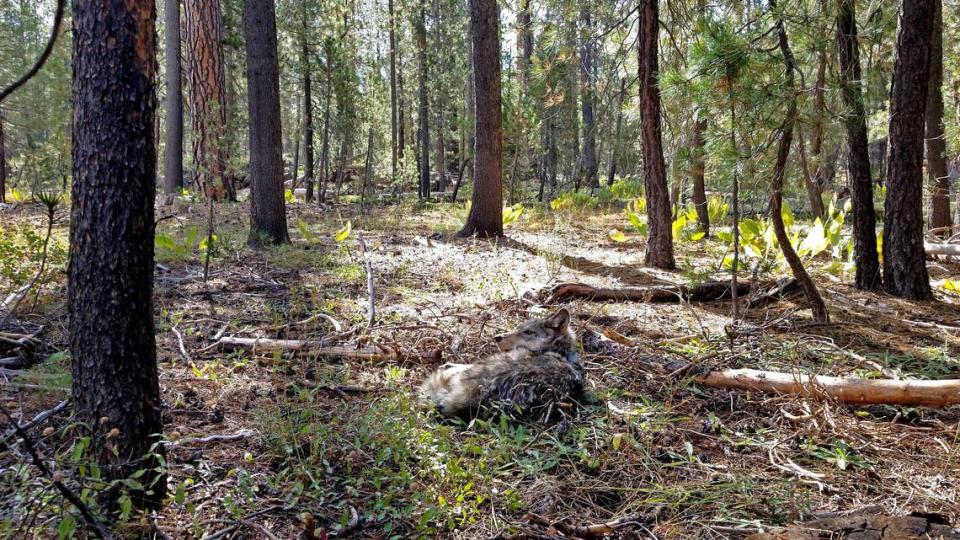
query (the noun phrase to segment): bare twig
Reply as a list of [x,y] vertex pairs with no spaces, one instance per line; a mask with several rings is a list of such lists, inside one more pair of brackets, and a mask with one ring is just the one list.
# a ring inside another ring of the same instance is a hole
[[372,328],[374,326],[376,319],[375,300],[372,267],[366,245],[362,235],[358,235],[358,241],[362,251],[364,262],[364,267],[366,272],[368,299],[368,327]]
[[[54,407],[48,410],[43,411],[34,416],[32,420],[24,424],[19,425],[19,428],[25,432],[43,422],[49,418],[65,410],[69,403],[69,400],[63,400]],[[2,443],[6,443],[9,439],[17,434],[17,430],[15,428],[7,431],[3,437]]]
[[52,28],[51,35],[44,50],[31,69],[0,92],[0,104],[11,94],[27,82],[38,73],[50,56],[59,35],[65,11],[66,0],[58,0]]
[[203,444],[217,442],[232,442],[256,436],[256,432],[249,430],[241,430],[232,434],[219,434],[195,438],[187,438],[171,442],[166,445],[169,447],[175,447],[187,445]]
[[61,494],[65,498],[77,508],[84,520],[91,528],[95,536],[102,540],[113,539],[111,532],[99,522],[88,506],[78,496],[59,480],[55,478],[53,473],[36,451],[29,436],[4,406],[0,405],[0,412],[13,424],[16,435],[22,440],[27,451],[30,455],[33,463],[53,484]]
[[183,337],[176,325],[173,325],[171,329],[175,335],[178,341],[179,350],[181,354],[188,363],[193,361],[190,355],[186,349]]

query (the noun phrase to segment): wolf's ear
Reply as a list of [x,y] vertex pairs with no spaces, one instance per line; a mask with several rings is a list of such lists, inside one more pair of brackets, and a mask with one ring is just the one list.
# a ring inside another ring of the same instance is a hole
[[545,324],[549,327],[563,332],[569,326],[570,315],[567,309],[563,308],[546,319]]

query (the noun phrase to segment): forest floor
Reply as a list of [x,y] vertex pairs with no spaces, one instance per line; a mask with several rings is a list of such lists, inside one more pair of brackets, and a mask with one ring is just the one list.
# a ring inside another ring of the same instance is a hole
[[[530,209],[506,228],[508,242],[452,239],[465,214],[463,204],[383,205],[363,214],[353,205],[325,209],[294,202],[288,208],[292,245],[258,251],[246,249],[246,205],[218,207],[218,252],[211,260],[209,281],[202,280],[205,209],[199,204],[160,222],[155,304],[165,435],[175,442],[168,451],[170,499],[154,523],[171,538],[305,538],[304,525],[341,537],[566,538],[603,532],[602,524],[622,518],[615,534],[623,538],[726,538],[833,513],[869,508],[894,516],[915,511],[941,514],[960,524],[960,407],[942,409],[845,405],[827,401],[698,387],[688,378],[645,372],[634,360],[643,353],[719,366],[864,377],[878,377],[877,364],[907,378],[960,378],[960,297],[938,288],[936,302],[912,302],[852,289],[849,277],[817,271],[829,258],[810,263],[834,322],[814,324],[799,295],[747,313],[738,328],[730,330],[730,301],[696,304],[569,302],[575,331],[615,331],[636,345],[619,349],[622,354],[583,354],[589,384],[587,403],[552,424],[507,421],[441,422],[416,401],[416,388],[424,376],[443,362],[470,362],[494,351],[492,336],[553,308],[539,305],[552,284],[574,281],[610,287],[724,278],[717,270],[726,246],[717,239],[677,245],[678,273],[642,269],[643,239],[613,242],[606,232],[626,221],[619,210],[556,214]],[[58,354],[0,388],[3,401],[27,418],[64,398],[69,387],[69,359]],[[306,353],[217,349],[215,336],[309,339],[379,353],[375,359],[328,358]],[[45,286],[44,301],[22,319],[45,324],[44,338],[57,350],[66,349],[63,277]],[[378,319],[369,329],[367,281],[359,237],[369,249]],[[5,222],[44,226],[41,210],[25,206],[4,215]],[[40,442],[50,451],[70,446],[62,429]],[[937,278],[960,275],[960,266],[930,262]],[[339,243],[334,237],[349,220],[353,231]],[[227,441],[196,441],[212,435],[233,435]],[[61,219],[56,235],[66,237],[66,219]],[[158,218],[172,210],[158,206]]]

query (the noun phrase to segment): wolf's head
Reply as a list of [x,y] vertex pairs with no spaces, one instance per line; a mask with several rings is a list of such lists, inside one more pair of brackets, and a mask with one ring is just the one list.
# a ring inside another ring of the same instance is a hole
[[562,309],[545,318],[528,321],[520,325],[511,332],[495,336],[494,339],[499,349],[504,352],[522,349],[530,351],[540,351],[552,348],[558,340],[567,340],[571,338],[569,326],[570,314],[566,309]]

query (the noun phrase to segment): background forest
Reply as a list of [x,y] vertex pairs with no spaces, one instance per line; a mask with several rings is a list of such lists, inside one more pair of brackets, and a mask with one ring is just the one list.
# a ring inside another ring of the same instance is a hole
[[[0,0],[0,91],[41,66],[0,105],[0,537],[299,538],[835,538],[960,538],[960,206],[960,3],[953,0],[195,0],[121,1]],[[474,363],[497,352],[494,335],[567,307],[587,381],[584,398],[532,419],[505,412],[489,417],[443,420],[417,396],[419,383],[439,366]]]

